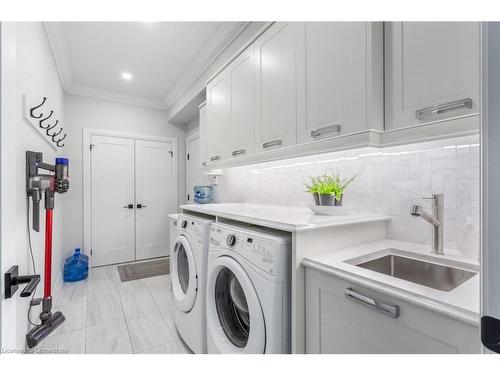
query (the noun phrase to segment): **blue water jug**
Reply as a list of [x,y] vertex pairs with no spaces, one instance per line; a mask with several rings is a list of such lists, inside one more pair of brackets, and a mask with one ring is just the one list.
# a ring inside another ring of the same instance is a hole
[[88,277],[88,266],[89,260],[87,255],[81,253],[80,249],[78,248],[74,250],[74,254],[67,258],[64,265],[63,276],[65,282],[71,282],[83,280]]

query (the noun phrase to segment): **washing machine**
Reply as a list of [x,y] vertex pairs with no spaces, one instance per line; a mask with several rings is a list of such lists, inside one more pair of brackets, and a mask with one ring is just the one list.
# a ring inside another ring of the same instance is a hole
[[207,347],[208,353],[240,354],[291,353],[291,311],[290,302],[291,290],[290,286],[291,262],[291,234],[258,227],[217,223],[211,225],[207,278]]
[[205,311],[206,303],[206,277],[210,226],[214,221],[183,214],[179,214],[177,222],[176,240],[171,260],[171,276],[175,310],[175,323],[180,336],[194,353],[206,353],[206,315]]

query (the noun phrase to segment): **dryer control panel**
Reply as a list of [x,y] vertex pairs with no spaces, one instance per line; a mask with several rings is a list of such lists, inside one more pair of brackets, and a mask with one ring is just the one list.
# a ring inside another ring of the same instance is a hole
[[275,275],[277,258],[279,250],[287,243],[280,238],[275,238],[269,234],[269,236],[251,231],[244,231],[237,228],[222,226],[215,224],[211,226],[210,245],[232,250],[262,270],[272,275]]

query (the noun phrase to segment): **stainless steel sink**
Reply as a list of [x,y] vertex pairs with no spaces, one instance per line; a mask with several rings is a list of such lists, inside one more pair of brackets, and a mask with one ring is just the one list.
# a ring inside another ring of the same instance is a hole
[[468,280],[476,274],[475,272],[453,267],[405,257],[393,254],[390,254],[358,264],[357,266],[387,275],[443,291],[451,291]]

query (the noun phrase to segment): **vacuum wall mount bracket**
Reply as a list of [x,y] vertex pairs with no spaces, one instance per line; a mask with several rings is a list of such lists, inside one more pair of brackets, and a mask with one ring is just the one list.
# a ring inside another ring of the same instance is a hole
[[29,297],[33,292],[40,281],[40,275],[32,275],[18,276],[18,266],[16,265],[10,268],[4,275],[4,293],[5,299],[11,298],[15,294],[18,289],[18,285],[23,284],[28,284],[22,291],[20,295],[22,297]]

